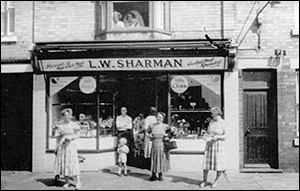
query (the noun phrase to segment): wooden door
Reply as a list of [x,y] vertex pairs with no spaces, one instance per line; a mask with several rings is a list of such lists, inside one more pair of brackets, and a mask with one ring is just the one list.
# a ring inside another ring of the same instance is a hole
[[245,163],[268,163],[269,151],[268,152],[269,144],[269,139],[268,135],[269,130],[268,123],[268,113],[267,106],[268,108],[267,95],[267,91],[244,91],[244,111],[245,139],[246,159]]
[[243,99],[243,103],[244,145],[244,164],[266,164],[263,166],[269,166],[274,168],[278,168],[278,146],[277,123],[277,109],[276,75],[275,71],[253,70],[243,71],[244,84]]

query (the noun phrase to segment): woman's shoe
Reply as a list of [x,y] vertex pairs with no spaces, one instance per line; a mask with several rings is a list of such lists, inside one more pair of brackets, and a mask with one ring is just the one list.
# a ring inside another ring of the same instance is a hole
[[163,177],[162,173],[159,173],[158,181],[159,179],[159,181],[163,181]]
[[216,183],[218,182],[214,182],[211,186],[211,188],[216,188],[218,184]]
[[68,183],[67,183],[63,185],[63,188],[68,188],[70,184]]
[[157,180],[157,177],[155,176],[151,176],[149,180],[149,181],[153,181]]
[[201,182],[203,183],[200,183],[199,187],[203,188],[204,187],[205,187],[207,183],[205,182]]
[[78,190],[80,189],[82,185],[80,181],[78,184],[77,182],[75,189]]

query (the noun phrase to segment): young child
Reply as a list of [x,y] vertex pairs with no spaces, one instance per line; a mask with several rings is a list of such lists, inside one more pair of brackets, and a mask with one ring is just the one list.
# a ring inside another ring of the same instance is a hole
[[129,149],[127,145],[126,146],[127,140],[127,139],[123,137],[119,139],[119,142],[117,150],[118,156],[118,160],[119,168],[118,175],[121,176],[122,164],[124,167],[124,175],[127,176],[127,165],[126,167],[127,159],[127,154],[129,153]]

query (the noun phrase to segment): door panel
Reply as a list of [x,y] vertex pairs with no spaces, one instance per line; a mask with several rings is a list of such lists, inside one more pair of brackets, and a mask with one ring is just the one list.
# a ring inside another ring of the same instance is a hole
[[269,130],[268,123],[267,95],[267,91],[261,91],[253,92],[244,92],[244,123],[245,127],[246,157],[246,163],[267,163],[269,154],[268,155],[269,142],[268,134]]

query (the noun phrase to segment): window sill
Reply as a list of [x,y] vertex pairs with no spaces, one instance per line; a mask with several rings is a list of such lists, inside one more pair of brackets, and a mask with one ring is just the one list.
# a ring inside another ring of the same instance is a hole
[[1,36],[1,43],[4,42],[5,43],[6,42],[10,43],[11,42],[17,42],[17,36],[15,35],[11,35],[13,36]]
[[299,136],[298,138],[294,138],[293,141],[293,146],[295,147],[299,147]]
[[99,32],[99,34],[112,33],[130,33],[147,32],[156,32],[165,34],[170,35],[171,35],[171,32],[166,31],[166,30],[154,28],[142,27],[138,27],[134,28],[130,28],[114,29],[107,29]]
[[154,39],[170,39],[171,37],[171,32],[166,31],[166,30],[154,28],[140,27],[136,27],[138,28],[132,28],[112,29],[108,29],[100,31],[95,35],[95,40],[137,40]]
[[295,28],[291,30],[291,35],[294,36],[299,36],[299,28]]

